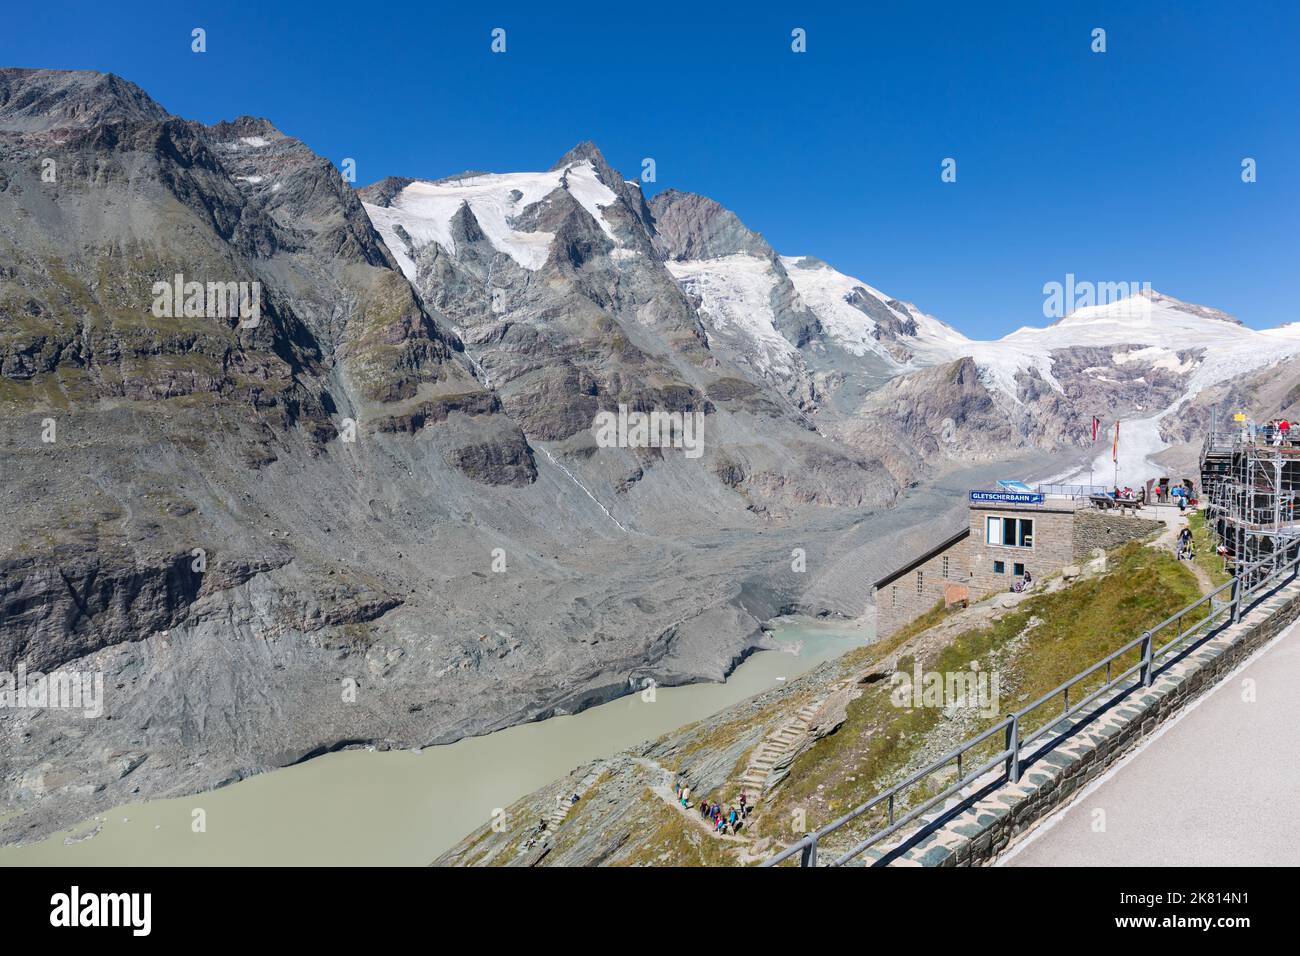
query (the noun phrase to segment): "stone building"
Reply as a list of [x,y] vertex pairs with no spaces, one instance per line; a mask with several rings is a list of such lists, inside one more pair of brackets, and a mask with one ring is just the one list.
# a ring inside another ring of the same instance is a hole
[[1065,498],[1046,498],[1039,494],[1002,495],[992,492],[972,492],[967,524],[919,556],[874,583],[873,592],[877,614],[877,634],[885,637],[944,600],[944,586],[950,582],[968,586],[972,602],[995,592],[1006,592],[1027,572],[1039,580],[1090,555],[1096,548],[1111,548],[1129,540],[1143,538],[1164,528],[1161,522],[1094,510],[1087,503]]

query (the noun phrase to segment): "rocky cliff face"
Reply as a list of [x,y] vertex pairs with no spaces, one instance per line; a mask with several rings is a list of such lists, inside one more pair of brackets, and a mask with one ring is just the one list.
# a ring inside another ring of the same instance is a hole
[[728,349],[751,374],[778,387],[796,406],[807,411],[816,405],[817,390],[802,351],[819,343],[823,332],[818,316],[801,301],[778,255],[761,235],[747,228],[735,214],[709,198],[670,189],[656,194],[649,204],[655,223],[655,246],[666,259],[667,268],[693,300],[715,345]]
[[[0,509],[0,670],[70,667],[106,675],[106,719],[90,722],[59,711],[0,712],[0,795],[20,812],[2,825],[0,840],[37,835],[115,802],[193,791],[360,741],[387,747],[443,742],[607,699],[644,675],[666,683],[717,678],[760,641],[760,622],[786,609],[854,615],[864,611],[869,573],[885,570],[895,536],[938,519],[941,494],[916,513],[884,512],[905,488],[952,469],[1078,446],[1090,414],[1139,415],[1194,421],[1200,396],[1300,350],[1300,336],[1250,331],[1213,311],[1153,295],[1154,319],[1136,323],[1099,310],[984,343],[812,257],[783,257],[733,213],[705,197],[668,190],[648,200],[587,142],[537,173],[467,173],[434,182],[396,177],[356,191],[305,144],[250,116],[210,126],[175,117],[129,81],[91,72],[0,69]],[[619,410],[701,416],[700,450],[596,441],[596,415]],[[809,553],[807,572],[791,570],[795,547]]]
[[[742,330],[735,333],[673,266],[692,251],[732,255],[744,249],[762,250],[764,267],[782,270],[778,257],[733,215],[703,197],[663,193],[647,204],[638,186],[623,179],[591,143],[583,143],[544,173],[466,174],[438,181],[386,180],[360,192],[372,220],[424,301],[433,304],[463,339],[471,362],[531,440],[559,443],[550,450],[583,485],[596,486],[617,475],[615,487],[624,493],[635,484],[651,509],[627,498],[618,502],[620,521],[659,522],[665,500],[660,495],[663,456],[596,447],[590,430],[596,414],[623,406],[632,410],[703,414],[708,438],[699,465],[686,465],[691,483],[740,494],[764,513],[812,504],[859,506],[889,501],[897,487],[872,456],[859,455],[816,434],[804,412],[811,400],[811,384],[802,368],[774,371],[754,357],[763,353]],[[788,282],[769,297],[783,352],[796,356],[818,328]]]
[[[201,789],[354,742],[409,746],[449,740],[608,698],[639,674],[670,682],[719,677],[761,638],[756,616],[798,601],[802,580],[782,577],[806,510],[880,504],[897,490],[879,464],[811,431],[794,402],[711,343],[695,306],[664,266],[649,205],[586,144],[520,192],[457,203],[438,242],[423,241],[418,223],[382,217],[428,184],[389,180],[359,195],[304,144],[251,117],[209,126],[174,117],[131,83],[103,74],[3,69],[0,93],[0,503],[10,519],[0,531],[0,670],[72,668],[105,674],[105,719],[90,722],[57,710],[0,713],[0,794],[22,812],[5,822],[4,839],[31,837],[116,802]],[[676,448],[598,448],[591,434],[594,414],[619,406],[704,415],[704,455],[689,460]],[[238,309],[239,285],[260,291],[254,308]],[[473,176],[445,182],[474,192]]]

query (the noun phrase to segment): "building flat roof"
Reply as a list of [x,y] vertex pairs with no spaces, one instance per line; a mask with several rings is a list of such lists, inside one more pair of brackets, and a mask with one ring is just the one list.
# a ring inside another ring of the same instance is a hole
[[877,589],[888,584],[946,550],[970,534],[970,527],[967,523],[961,529],[913,560],[875,582],[872,588]]
[[1071,499],[1049,499],[1041,503],[1030,504],[1024,503],[989,502],[969,502],[969,509],[973,511],[994,511],[1036,513],[1063,513],[1067,514],[1076,512],[1089,504],[1086,499],[1079,501]]

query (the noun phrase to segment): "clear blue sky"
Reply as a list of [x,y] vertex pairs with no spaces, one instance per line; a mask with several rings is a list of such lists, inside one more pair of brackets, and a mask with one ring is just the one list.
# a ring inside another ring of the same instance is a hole
[[[657,184],[704,193],[729,206],[784,254],[813,254],[980,337],[1043,321],[1043,284],[1073,273],[1081,280],[1144,282],[1171,295],[1224,309],[1259,327],[1300,319],[1295,279],[1300,270],[1297,95],[1300,91],[1300,15],[1294,2],[941,2],[894,2],[841,13],[840,4],[562,3],[64,3],[7,3],[0,65],[111,70],[141,85],[173,113],[209,122],[244,114],[262,115],[334,161],[355,156],[361,185],[391,174],[433,178],[471,168],[497,171],[547,168],[576,141],[590,138],[631,179],[647,155],[657,160]],[[208,53],[190,52],[190,30],[207,29]],[[490,30],[507,30],[507,54],[490,53]],[[1258,160],[1258,183],[1241,183],[1242,158]],[[1107,29],[1107,53],[1090,52],[1092,28]],[[790,31],[807,30],[808,53],[791,53]],[[940,162],[957,159],[957,183],[940,182]]]

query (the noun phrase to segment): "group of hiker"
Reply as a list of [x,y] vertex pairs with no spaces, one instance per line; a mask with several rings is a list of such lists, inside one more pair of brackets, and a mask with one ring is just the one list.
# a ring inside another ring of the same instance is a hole
[[1245,419],[1242,423],[1242,440],[1247,443],[1255,443],[1260,442],[1280,447],[1284,443],[1293,443],[1300,437],[1293,433],[1292,423],[1284,418],[1274,418],[1262,426],[1250,419]]
[[[530,833],[525,845],[526,848],[530,848],[545,837],[546,832],[548,828],[548,823],[546,817],[541,817],[536,825]],[[581,798],[579,793],[574,792],[567,798],[567,802],[570,807],[577,804]]]
[[[1174,502],[1181,513],[1190,505],[1190,490],[1186,482],[1176,484],[1158,484],[1153,488],[1156,503]],[[1118,506],[1140,509],[1148,503],[1148,493],[1146,487],[1140,487],[1136,490],[1129,486],[1121,487],[1116,485],[1103,496],[1112,499]]]
[[[702,801],[699,806],[701,815],[716,833],[728,833],[734,835],[742,826],[751,809],[745,792],[739,795],[739,807],[732,805],[724,808],[717,802]],[[675,797],[680,806],[688,810],[692,809],[689,786],[679,781],[674,784]]]
[[1177,485],[1170,489],[1170,495],[1176,500],[1180,513],[1184,512],[1189,502],[1189,493],[1187,488],[1182,485]]

